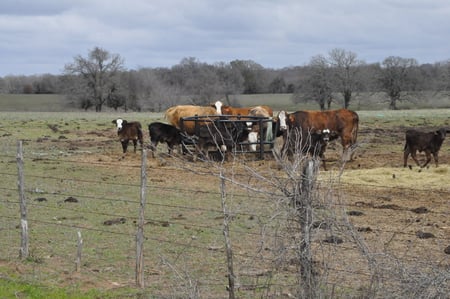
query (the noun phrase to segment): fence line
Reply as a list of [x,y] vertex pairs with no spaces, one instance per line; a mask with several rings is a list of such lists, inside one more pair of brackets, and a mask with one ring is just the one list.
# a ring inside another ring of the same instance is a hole
[[[49,225],[83,231],[83,239],[90,238],[90,232],[97,232],[111,237],[118,236],[125,236],[128,241],[136,235],[128,231],[107,230],[84,225],[81,221],[76,224],[71,224],[60,222],[42,220],[29,215],[27,220],[30,226],[36,228],[36,224],[44,226]],[[175,240],[159,237],[151,231],[145,240],[151,242],[171,246],[172,250],[176,248],[181,251],[197,250],[205,254],[223,255],[223,243],[222,248],[212,247],[203,243],[195,243],[196,238]],[[139,220],[136,215],[131,216],[130,211],[126,211],[122,214],[110,213],[106,210],[99,211],[95,210],[89,210],[89,205],[70,208],[66,206],[36,203],[29,200],[28,205],[31,209],[31,215],[42,210],[52,209],[56,211],[61,211],[71,214],[79,214],[83,215],[89,213],[95,216],[122,217],[133,220]],[[217,236],[223,230],[209,223],[200,224],[186,219],[178,220],[164,219],[165,216],[154,214],[142,218],[148,224],[159,222],[162,228],[169,230],[171,226],[184,227],[188,230],[211,231],[213,236]],[[41,196],[50,196],[54,197],[73,196],[79,198],[87,198],[93,202],[98,200],[120,204],[138,206],[139,201],[126,199],[122,196],[112,197],[93,196],[84,194],[75,188],[76,192],[71,193],[70,191],[54,193],[50,192],[36,192],[24,190],[26,194],[35,194]],[[210,218],[224,216],[219,208],[215,209],[209,208],[201,208],[185,205],[167,204],[149,200],[147,204],[152,206],[150,210],[162,208],[167,208],[169,213],[164,214],[176,213],[181,209],[193,212],[203,212],[207,214],[211,213]],[[92,184],[102,184],[110,186],[125,187],[135,189],[139,188],[138,184],[121,183],[117,184],[96,180],[73,178],[67,178],[38,175],[30,175],[26,177],[44,180],[57,180],[61,183],[68,181],[83,185]],[[158,192],[178,193],[185,192],[191,194],[199,192],[204,195],[215,197],[220,196],[220,191],[216,192],[185,188],[166,187],[153,184],[143,190]],[[234,253],[236,257],[242,260],[251,260],[260,259],[266,263],[272,262],[271,252],[258,251],[253,247],[253,251],[242,249]],[[274,233],[256,232],[244,227],[237,225],[229,231],[238,238],[255,238],[263,234],[267,238],[273,239],[279,237],[279,232]],[[285,219],[286,215],[279,215],[273,216],[243,208],[237,210],[233,210],[233,218],[259,217],[265,221]],[[1,218],[14,222],[18,217],[10,213],[12,205],[18,208],[20,201],[0,198],[0,205],[9,209],[0,209]],[[223,286],[223,280],[212,277],[207,277],[199,280],[202,286]],[[353,271],[327,266],[328,271],[340,272],[355,275],[371,276],[370,272]],[[413,233],[397,230],[382,229],[384,234],[396,234],[411,237]],[[337,207],[359,207],[355,205],[337,202],[333,202],[328,206]],[[272,284],[272,287],[295,287],[297,284],[283,284],[278,282]],[[271,201],[263,196],[253,196],[251,198],[267,202]],[[2,225],[0,230],[14,232],[13,226],[6,227]],[[438,215],[445,216],[449,213],[429,211],[430,215]],[[341,249],[355,250],[349,243],[348,245],[339,245]],[[237,199],[248,199],[249,195],[234,194]],[[13,193],[16,189],[1,186],[0,189]],[[432,190],[444,197],[450,192]],[[416,247],[427,248],[423,243],[415,242]],[[67,240],[70,236],[62,234],[59,240]],[[410,192],[429,192],[429,190],[408,190]],[[439,241],[449,241],[449,237],[439,237]],[[217,264],[208,262],[204,265],[213,267]],[[369,185],[367,186],[386,190],[391,189]],[[146,258],[144,263],[157,263]],[[253,287],[266,286],[254,282]],[[6,173],[9,177],[14,178],[15,174]],[[104,257],[103,262],[107,263],[108,259]],[[15,243],[11,236],[9,242]],[[343,185],[342,190],[348,192]],[[83,272],[83,264],[81,264],[81,272]],[[35,241],[35,234],[31,240]],[[212,237],[213,241],[219,238]],[[182,231],[178,227],[176,231]],[[35,244],[31,243],[32,249]],[[133,213],[137,210],[133,208]],[[130,195],[129,197],[138,198]],[[86,246],[83,250],[90,247]],[[367,197],[361,194],[359,196]]]

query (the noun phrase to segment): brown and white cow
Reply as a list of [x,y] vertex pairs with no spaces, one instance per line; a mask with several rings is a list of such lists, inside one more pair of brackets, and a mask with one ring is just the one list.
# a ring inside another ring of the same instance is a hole
[[222,114],[221,110],[222,102],[218,101],[210,106],[185,105],[181,105],[173,106],[167,109],[165,113],[165,117],[170,124],[183,131],[191,135],[195,134],[195,127],[205,123],[204,121],[183,121],[182,123],[182,118],[198,116],[201,117],[218,115]]
[[[428,132],[418,131],[413,129],[407,130],[405,134],[406,142],[404,148],[404,167],[408,166],[407,165],[407,160],[410,154],[413,159],[417,165],[423,168],[431,161],[431,154],[433,155],[436,167],[438,167],[438,153],[445,138],[448,130],[442,128],[436,131]],[[417,151],[421,152],[425,152],[426,158],[426,162],[421,166],[416,156]]]
[[236,116],[240,115],[242,116],[251,115],[250,111],[256,107],[259,107],[265,110],[270,117],[273,117],[273,110],[271,107],[264,105],[255,106],[249,107],[234,107],[226,105],[222,105],[221,110],[223,115],[236,115]]
[[137,144],[139,142],[142,148],[143,142],[143,136],[141,123],[136,121],[130,122],[120,118],[119,119],[113,120],[112,123],[116,124],[117,128],[117,133],[122,146],[123,151],[124,155],[127,151],[129,141],[132,141],[134,146],[134,152],[136,152]]
[[339,110],[317,111],[297,111],[292,113],[288,113],[284,111],[280,111],[277,118],[275,128],[277,127],[276,136],[285,135],[286,133],[295,128],[301,128],[301,132],[312,132],[321,131],[327,129],[333,132],[333,139],[340,138],[343,149],[343,160],[346,161],[352,158],[352,147],[356,145],[359,120],[358,114],[356,112],[346,109],[337,109]]

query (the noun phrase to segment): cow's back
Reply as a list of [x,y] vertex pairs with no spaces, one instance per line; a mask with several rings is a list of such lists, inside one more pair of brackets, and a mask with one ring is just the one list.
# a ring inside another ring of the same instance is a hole
[[[217,113],[216,109],[212,107],[206,106],[184,105],[180,105],[178,106],[174,106],[167,109],[165,115],[166,118],[170,124],[180,129],[181,129],[180,118],[199,116],[216,115]],[[188,121],[183,124],[183,127],[194,127],[194,121]]]

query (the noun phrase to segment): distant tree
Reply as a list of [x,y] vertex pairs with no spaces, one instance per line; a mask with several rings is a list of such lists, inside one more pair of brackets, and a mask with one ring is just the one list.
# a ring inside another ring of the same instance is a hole
[[33,88],[32,84],[25,84],[23,87],[23,93],[26,94],[32,94],[33,92]]
[[333,81],[334,89],[342,95],[344,100],[344,108],[348,108],[349,105],[352,98],[352,93],[356,90],[359,83],[358,80],[358,71],[361,70],[357,67],[365,64],[363,61],[357,59],[357,54],[353,52],[344,50],[344,49],[335,48],[329,52],[329,63],[334,76]]
[[330,66],[326,58],[321,55],[319,55],[312,58],[309,64],[309,76],[305,76],[299,87],[293,95],[294,102],[301,102],[314,101],[318,103],[321,110],[330,109],[332,98],[332,92],[330,70]]
[[189,96],[191,103],[198,105],[204,105],[212,102],[219,97],[219,79],[215,71],[214,66],[203,63],[192,57],[187,58],[183,58],[179,64],[172,67],[173,74],[176,74],[175,79],[176,85],[180,86],[184,94]]
[[182,102],[183,88],[183,83],[184,79],[176,72],[171,69],[165,68],[142,68],[137,71],[130,72],[130,97],[135,98],[137,102],[143,109],[160,112],[170,106],[178,104]]
[[59,92],[58,87],[59,80],[58,77],[50,74],[44,74],[46,75],[38,76],[33,82],[33,89],[36,94],[50,94],[57,93]]
[[30,77],[25,76],[21,75],[22,76],[15,76],[9,75],[4,77],[3,81],[4,83],[4,87],[3,87],[6,92],[6,93],[15,94],[19,94],[24,93],[25,90],[27,85],[31,85],[32,83],[32,78]]
[[442,62],[437,65],[437,87],[436,89],[440,91],[444,91],[444,95],[445,94],[450,97],[450,60],[447,60],[449,61]]
[[117,82],[119,73],[124,69],[124,61],[119,54],[111,54],[107,51],[96,46],[94,49],[90,51],[87,58],[83,57],[79,55],[74,58],[74,62],[69,64],[65,65],[65,73],[68,74],[80,76],[91,95],[90,100],[94,102],[96,112],[101,111],[110,94],[113,87]]
[[272,80],[272,81],[269,85],[269,92],[272,93],[284,93],[286,90],[286,84],[283,77],[279,76],[276,77],[276,78]]
[[383,61],[382,64],[380,79],[380,86],[382,90],[386,92],[390,100],[389,109],[396,110],[397,108],[397,103],[403,100],[404,92],[413,89],[416,82],[415,77],[413,73],[418,64],[416,60],[411,58],[405,58],[390,56]]
[[218,81],[219,94],[223,95],[224,98],[227,105],[235,105],[230,98],[230,95],[239,94],[243,92],[244,86],[244,79],[241,74],[240,70],[235,67],[231,64],[227,64],[222,62],[215,65],[215,70],[217,75]]
[[265,91],[264,87],[267,86],[266,81],[264,74],[264,68],[259,64],[251,60],[235,60],[230,62],[231,66],[236,69],[239,70],[244,80],[243,85],[243,94],[253,94],[262,93]]

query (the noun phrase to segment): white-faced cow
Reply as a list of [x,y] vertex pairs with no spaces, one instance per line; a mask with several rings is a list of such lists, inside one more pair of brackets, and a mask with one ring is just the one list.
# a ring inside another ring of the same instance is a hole
[[[404,167],[408,166],[407,165],[407,160],[410,154],[413,159],[417,165],[423,168],[431,161],[431,154],[433,155],[436,167],[438,167],[438,153],[445,138],[448,130],[442,128],[438,130],[430,132],[423,132],[412,129],[406,131],[405,135],[406,141],[404,148]],[[426,162],[421,166],[416,156],[417,151],[421,152],[425,152],[426,158]]]
[[345,109],[337,109],[339,110],[319,111],[297,111],[292,113],[288,113],[284,111],[280,111],[277,118],[275,127],[279,131],[275,132],[275,136],[279,136],[294,128],[301,128],[302,132],[315,132],[319,130],[323,130],[328,129],[337,136],[333,138],[340,138],[343,149],[343,160],[346,161],[352,157],[351,148],[356,144],[359,120],[358,114],[353,111]]
[[177,128],[171,125],[159,122],[154,122],[150,124],[149,123],[148,127],[150,138],[151,144],[150,142],[150,147],[152,151],[152,156],[155,157],[154,153],[156,150],[158,143],[166,142],[168,149],[168,154],[171,155],[173,151],[174,146],[179,146],[182,142],[182,136],[181,131]]
[[336,132],[333,132],[328,129],[309,131],[311,130],[302,130],[299,126],[289,131],[289,134],[284,136],[285,140],[283,147],[281,151],[291,157],[295,154],[308,154],[314,158],[320,158],[323,164],[324,170],[327,170],[325,160],[324,154],[328,144],[330,140],[336,139],[338,136]]
[[123,149],[123,153],[126,153],[129,141],[132,141],[134,146],[134,152],[136,152],[137,144],[139,142],[142,148],[143,142],[143,138],[142,127],[140,123],[136,121],[131,122],[118,118],[120,119],[113,120],[112,123],[116,124],[117,128],[117,133]]

